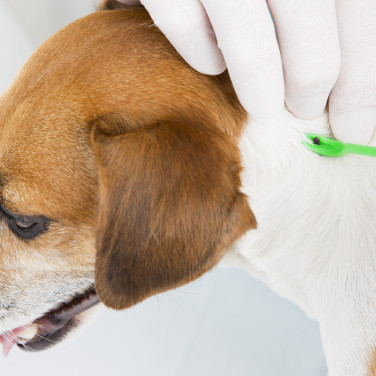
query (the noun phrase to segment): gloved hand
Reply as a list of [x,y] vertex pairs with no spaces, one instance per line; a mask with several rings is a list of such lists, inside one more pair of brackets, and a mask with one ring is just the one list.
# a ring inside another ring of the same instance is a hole
[[[292,113],[299,118],[310,119],[319,116],[326,106],[329,95],[329,114],[334,135],[342,141],[363,144],[369,143],[376,124],[376,0],[370,0],[206,0],[141,0],[156,24],[188,63],[197,70],[206,74],[219,74],[227,68],[240,101],[250,114],[261,117],[272,117],[280,112],[285,102]],[[135,4],[139,0],[118,0],[124,3]]]

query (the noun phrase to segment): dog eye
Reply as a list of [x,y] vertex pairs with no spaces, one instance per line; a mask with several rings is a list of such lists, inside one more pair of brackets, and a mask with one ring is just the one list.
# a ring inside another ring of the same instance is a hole
[[35,238],[47,230],[51,221],[47,218],[42,216],[31,216],[33,217],[17,216],[15,215],[8,218],[8,225],[12,232],[19,237],[26,240]]
[[14,222],[15,224],[20,230],[25,231],[31,230],[33,227],[37,225],[37,222],[34,221],[34,219],[30,219],[22,218],[20,219],[15,219]]
[[51,220],[43,216],[31,216],[17,215],[12,213],[4,208],[5,207],[0,206],[0,217],[3,217],[6,221],[11,231],[20,238],[26,240],[35,238],[47,230],[51,221]]

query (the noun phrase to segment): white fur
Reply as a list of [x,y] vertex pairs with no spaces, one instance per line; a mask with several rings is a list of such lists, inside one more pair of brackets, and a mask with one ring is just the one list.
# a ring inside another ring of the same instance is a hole
[[252,230],[245,234],[223,261],[224,264],[240,266],[261,279],[278,293],[301,306],[309,315],[319,321],[330,376],[354,376],[367,375],[367,369],[376,341],[376,159],[353,155],[340,158],[322,157],[306,149],[301,143],[304,138],[304,132],[311,131],[321,135],[330,135],[328,121],[325,115],[315,121],[306,122],[296,119],[286,111],[279,118],[271,120],[251,119],[244,132],[241,142],[241,149],[244,169],[242,174],[243,190],[249,197],[249,201],[258,223],[257,230]]

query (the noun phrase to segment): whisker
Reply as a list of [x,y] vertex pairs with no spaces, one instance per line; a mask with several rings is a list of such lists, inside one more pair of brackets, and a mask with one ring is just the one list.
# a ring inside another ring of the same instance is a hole
[[57,342],[44,337],[39,334],[37,334],[35,335],[45,340],[55,344],[56,342],[57,344]]
[[17,336],[11,331],[7,333],[9,334],[15,339],[16,339],[17,342],[21,339]]
[[29,352],[35,352],[38,350],[33,349],[25,344],[19,344],[22,346]]
[[1,336],[9,342],[11,341],[8,339],[8,335],[11,333],[9,331],[5,331]]

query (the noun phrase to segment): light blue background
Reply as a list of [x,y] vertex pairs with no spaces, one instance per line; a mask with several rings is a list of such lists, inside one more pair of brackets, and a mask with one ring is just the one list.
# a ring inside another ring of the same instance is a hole
[[[326,375],[326,367],[320,340],[318,325],[312,321],[296,306],[277,296],[264,285],[241,270],[222,270],[216,269],[195,282],[171,292],[154,297],[139,305],[123,312],[104,310],[97,320],[75,339],[46,352],[30,354],[14,349],[7,359],[0,358],[0,376],[34,375],[75,376],[81,375],[180,376],[321,376]],[[50,35],[68,23],[94,10],[94,0],[0,0],[0,91],[4,90],[29,54]]]

